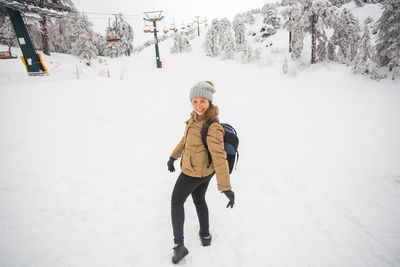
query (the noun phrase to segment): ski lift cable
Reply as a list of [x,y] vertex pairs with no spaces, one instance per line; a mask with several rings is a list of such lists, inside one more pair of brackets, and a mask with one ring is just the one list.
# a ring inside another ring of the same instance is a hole
[[142,15],[136,14],[124,14],[120,12],[108,13],[95,12],[79,11],[73,11],[70,13],[80,13],[84,14],[99,15],[103,15],[108,16],[112,15],[121,14],[125,16],[134,17],[142,17]]

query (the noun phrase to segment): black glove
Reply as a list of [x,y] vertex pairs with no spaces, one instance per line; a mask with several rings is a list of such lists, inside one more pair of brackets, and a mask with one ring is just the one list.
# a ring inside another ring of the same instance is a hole
[[175,170],[174,165],[174,161],[177,160],[172,157],[170,157],[168,162],[167,163],[168,169],[170,172],[174,172]]
[[235,201],[235,196],[233,191],[232,190],[229,190],[221,192],[224,193],[229,200],[228,204],[227,205],[227,209],[230,205],[231,208],[233,208]]

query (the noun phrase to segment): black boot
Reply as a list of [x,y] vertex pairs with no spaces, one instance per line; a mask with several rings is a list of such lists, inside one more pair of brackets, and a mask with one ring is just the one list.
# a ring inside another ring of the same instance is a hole
[[204,236],[200,231],[199,233],[200,239],[203,246],[210,246],[211,244],[212,236],[210,234],[206,236]]
[[176,264],[181,260],[189,253],[186,247],[181,243],[177,244],[176,244],[174,248],[174,254],[172,258],[172,262],[175,264]]

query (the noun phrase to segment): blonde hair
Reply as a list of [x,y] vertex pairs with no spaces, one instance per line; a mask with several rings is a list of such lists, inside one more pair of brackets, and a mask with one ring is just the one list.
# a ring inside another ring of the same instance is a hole
[[209,84],[214,87],[214,86],[213,82],[209,81],[204,81],[207,82]]

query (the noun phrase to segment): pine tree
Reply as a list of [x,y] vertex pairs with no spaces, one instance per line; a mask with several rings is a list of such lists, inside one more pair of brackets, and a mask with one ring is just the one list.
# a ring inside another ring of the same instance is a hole
[[377,22],[377,27],[378,37],[376,43],[377,56],[378,62],[380,67],[388,66],[390,71],[395,67],[400,65],[400,2],[397,0],[385,0],[383,3],[383,8],[384,10],[382,15]]
[[250,23],[248,24],[253,25],[255,22],[255,18],[253,14],[253,12],[249,11],[247,13],[246,11],[244,18],[245,16],[245,21],[243,22]]
[[337,58],[340,62],[350,65],[356,55],[357,51],[357,45],[360,38],[359,34],[361,30],[357,19],[353,15],[350,11],[345,8],[339,12],[338,18],[333,22],[334,32],[331,40],[333,44],[339,46],[339,50]]
[[283,25],[289,32],[289,52],[291,52],[291,56],[293,60],[297,60],[301,57],[301,53],[303,49],[304,32],[305,32],[304,26],[300,23],[302,16],[302,6],[299,4],[294,2],[290,2],[288,7],[287,7],[281,12],[286,21]]
[[334,9],[331,8],[331,3],[327,0],[301,0],[303,8],[301,22],[305,27],[307,32],[311,33],[311,64],[315,63],[317,55],[316,42],[319,37],[326,38],[325,30],[324,29],[331,26],[333,14]]
[[174,43],[173,47],[171,49],[171,53],[180,53],[184,51],[189,51],[190,49],[190,42],[188,36],[181,34],[183,33],[178,32],[176,33],[174,33],[173,37]]
[[235,42],[232,31],[232,27],[230,22],[227,18],[223,18],[220,22],[219,32],[218,33],[219,39],[220,49],[222,53],[221,53],[224,59],[233,59],[235,51]]
[[106,42],[107,44],[106,40],[103,35],[102,35],[98,33],[94,33],[93,42],[97,50],[97,55],[100,56],[106,56],[105,54]]
[[285,74],[289,73],[288,72],[288,62],[286,57],[285,56],[284,62],[282,68],[282,72]]
[[245,43],[244,43],[242,47],[242,49],[239,54],[240,60],[243,63],[251,63],[254,58],[254,52],[252,48]]
[[129,24],[123,15],[120,13],[121,14],[117,14],[117,20],[115,25],[116,27],[117,35],[121,38],[119,42],[122,49],[122,53],[126,55],[126,56],[130,56],[130,54],[133,49],[133,45],[134,35],[132,27]]
[[206,34],[206,40],[205,45],[206,55],[208,56],[215,57],[219,55],[220,54],[219,43],[219,22],[217,19],[213,19]]
[[235,35],[235,39],[236,47],[238,51],[242,51],[244,47],[246,41],[245,30],[245,26],[243,22],[243,18],[239,15],[237,15],[234,20],[233,23],[233,30]]
[[93,42],[94,33],[91,28],[92,26],[90,22],[87,19],[85,15],[78,15],[76,22],[74,26],[74,38],[75,40],[72,45],[72,54],[77,56],[82,59],[86,61],[86,63],[91,64],[91,60],[96,57],[97,49]]
[[327,57],[326,43],[326,39],[324,38],[319,38],[318,40],[317,53],[317,57],[318,61],[326,61]]
[[367,74],[372,72],[373,68],[373,60],[374,56],[373,52],[373,48],[371,44],[371,40],[370,36],[369,25],[366,23],[364,23],[362,35],[358,45],[358,49],[357,54],[354,60],[354,64],[353,66],[354,72],[363,74]]
[[280,19],[278,16],[276,5],[268,3],[263,6],[261,13],[263,16],[263,25],[260,31],[262,33],[261,37],[266,38],[270,36],[275,34],[276,32],[280,27]]
[[18,45],[15,33],[13,29],[13,27],[8,15],[1,13],[0,14],[0,36],[4,38],[2,39],[0,39],[0,43],[6,45],[12,44],[10,45],[15,46],[17,46]]
[[51,51],[62,53],[71,53],[72,49],[71,44],[73,37],[73,25],[74,23],[71,17],[67,18],[54,20],[54,22],[50,22],[48,29],[49,33],[49,38]]
[[129,56],[132,50],[133,50],[133,46],[132,42],[134,37],[132,28],[125,19],[122,14],[117,14],[115,19],[112,22],[110,27],[107,31],[107,38],[114,36],[120,40],[117,41],[107,42],[105,49],[105,55],[109,56],[113,58],[119,57],[123,55]]
[[335,61],[336,59],[336,54],[335,47],[331,41],[328,41],[327,44],[327,58],[331,61]]
[[289,30],[289,36],[290,44],[289,49],[292,53],[292,58],[295,60],[300,57],[303,44],[304,33],[307,32],[311,34],[311,64],[315,63],[317,58],[317,48],[316,43],[318,38],[326,38],[325,29],[331,26],[334,10],[328,0],[299,0],[298,3],[286,0],[285,4],[289,5],[282,13],[286,20],[284,27]]

